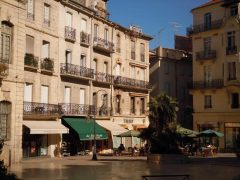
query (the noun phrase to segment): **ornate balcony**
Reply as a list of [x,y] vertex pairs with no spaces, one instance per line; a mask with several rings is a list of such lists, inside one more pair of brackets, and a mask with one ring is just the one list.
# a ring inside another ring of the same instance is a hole
[[115,76],[114,81],[114,85],[117,86],[127,87],[144,89],[151,89],[151,87],[150,83],[145,81],[133,79],[120,76]]
[[107,53],[111,53],[114,52],[114,45],[113,43],[99,37],[94,37],[94,45],[93,43],[94,48],[105,52]]
[[59,114],[59,110],[58,105],[54,104],[39,103],[33,102],[24,102],[23,113],[25,116],[32,115],[30,116],[36,115],[53,116],[58,116]]
[[89,46],[90,44],[90,34],[87,33],[82,31],[80,34],[80,41],[81,45]]
[[222,18],[221,20],[217,20],[213,21],[209,24],[201,24],[192,26],[187,28],[187,34],[190,35],[198,33],[207,31],[220,28],[222,25]]
[[196,52],[196,60],[198,61],[209,60],[216,59],[216,50],[210,50],[206,51]]
[[76,29],[73,28],[68,26],[65,26],[65,39],[69,41],[74,42],[76,41]]
[[191,89],[218,89],[223,88],[224,84],[224,83],[223,79],[213,79],[215,80],[207,81],[194,81],[188,84],[188,88]]
[[226,47],[226,55],[232,55],[237,54],[237,46],[228,46],[230,47]]
[[67,63],[61,63],[60,66],[61,66],[60,68],[60,72],[62,76],[68,76],[76,78],[94,78],[94,71],[95,70],[84,67],[80,66]]
[[110,85],[113,81],[113,77],[115,76],[112,76],[112,75],[101,72],[96,72],[95,75],[95,81],[105,83],[110,83]]
[[52,74],[54,70],[54,63],[53,59],[47,58],[45,58],[41,60],[41,72],[45,73],[49,73]]
[[59,110],[60,114],[65,115],[88,115],[89,113],[89,109],[90,111],[89,105],[80,104],[66,103],[60,103],[59,106]]
[[39,60],[37,56],[36,58],[33,54],[27,53],[25,53],[24,62],[24,69],[27,70],[33,71],[37,71],[38,67],[38,64]]

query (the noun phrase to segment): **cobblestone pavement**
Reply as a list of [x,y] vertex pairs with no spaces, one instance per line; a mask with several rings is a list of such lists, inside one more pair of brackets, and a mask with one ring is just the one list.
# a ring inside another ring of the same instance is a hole
[[[14,172],[20,178],[26,180],[141,180],[142,175],[171,174],[189,174],[191,180],[240,180],[240,159],[230,155],[225,156],[220,154],[217,158],[190,158],[188,162],[184,163],[174,164],[169,163],[159,164],[148,163],[145,157],[120,157],[98,156],[98,161],[92,161],[90,156],[78,156],[59,158],[40,158],[24,160],[21,163],[12,165],[11,172]],[[166,180],[170,180],[170,178],[165,178]],[[153,178],[150,180],[157,180]]]

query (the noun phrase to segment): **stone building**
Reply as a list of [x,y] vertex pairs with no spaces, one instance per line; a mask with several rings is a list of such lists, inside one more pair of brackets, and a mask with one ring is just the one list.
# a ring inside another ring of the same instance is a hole
[[193,42],[193,80],[190,91],[193,96],[193,105],[194,111],[193,115],[194,121],[194,129],[201,131],[207,129],[212,129],[220,131],[224,133],[224,138],[215,138],[211,141],[223,150],[230,151],[240,148],[240,116],[239,95],[240,91],[239,86],[239,81],[240,77],[239,70],[240,66],[239,59],[239,32],[239,0],[213,0],[193,9],[192,8],[193,20],[193,25],[187,29],[188,33],[192,38]]
[[[188,93],[188,89],[187,85],[192,79],[192,56],[190,51],[183,50],[179,49],[168,49],[170,48],[157,47],[150,56],[150,83],[153,84],[152,90],[150,93],[150,97],[154,97],[164,92],[178,101],[179,105],[177,120],[179,123],[185,127],[192,128],[192,121],[191,114],[188,114],[189,110],[191,110],[192,106],[192,96]],[[179,41],[178,46],[179,48],[183,45]]]
[[[151,87],[149,83],[149,41],[153,38],[144,34],[138,26],[127,28],[109,20],[109,14],[107,8],[107,0],[67,0],[51,0],[47,1],[39,0],[18,1],[14,0],[0,0],[1,32],[2,36],[1,43],[1,53],[2,79],[0,101],[1,114],[0,129],[1,135],[7,141],[2,155],[6,162],[19,162],[22,157],[49,156],[58,156],[63,141],[74,140],[70,142],[73,154],[84,148],[90,149],[92,145],[92,132],[84,133],[85,140],[81,132],[89,127],[89,119],[95,118],[98,127],[109,133],[101,138],[96,142],[99,149],[116,147],[120,142],[111,128],[117,125],[120,132],[126,129],[140,129],[148,126],[148,112],[147,105],[149,98],[149,91]],[[127,147],[132,145],[127,137],[124,142]]]

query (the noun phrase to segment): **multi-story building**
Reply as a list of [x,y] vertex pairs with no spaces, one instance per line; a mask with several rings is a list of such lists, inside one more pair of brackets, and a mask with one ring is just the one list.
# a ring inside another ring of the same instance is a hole
[[[149,99],[149,70],[148,66],[149,60],[149,42],[152,38],[142,33],[141,29],[135,26],[126,28],[109,20],[109,14],[107,10],[107,0],[94,0],[90,1],[80,0],[58,1],[52,0],[48,1],[40,0],[17,1],[13,0],[8,1],[2,0],[0,4],[1,30],[2,37],[1,42],[1,64],[2,70],[1,75],[2,79],[1,90],[1,114],[0,129],[1,135],[6,141],[2,155],[6,162],[18,162],[22,157],[43,156],[58,156],[63,141],[70,141],[72,154],[74,154],[83,149],[91,149],[93,137],[93,123],[89,123],[89,119],[94,118],[96,121],[97,147],[102,148],[115,148],[121,143],[119,138],[115,137],[117,131],[124,132],[124,128],[133,129],[140,129],[148,126],[147,104]],[[125,146],[131,146],[130,140],[126,139]]]
[[[188,90],[187,83],[192,80],[192,56],[190,51],[183,50],[179,49],[172,49],[160,47],[157,47],[150,56],[150,83],[153,84],[152,90],[150,93],[150,97],[155,97],[159,95],[164,92],[178,101],[179,105],[177,120],[181,125],[185,127],[192,128],[192,120],[191,115],[187,112],[191,112],[192,106],[192,97],[189,95]],[[188,39],[187,37],[183,39]]]
[[193,80],[190,91],[193,96],[193,105],[194,111],[193,115],[194,121],[194,129],[200,131],[206,129],[214,129],[224,133],[224,137],[217,139],[213,138],[213,142],[222,149],[229,150],[240,148],[240,116],[239,95],[240,91],[239,86],[239,81],[240,77],[239,70],[240,66],[239,59],[239,48],[240,44],[239,37],[239,0],[212,0],[207,3],[195,8],[192,10],[193,18],[193,26],[187,29],[189,35],[192,36],[193,44]]

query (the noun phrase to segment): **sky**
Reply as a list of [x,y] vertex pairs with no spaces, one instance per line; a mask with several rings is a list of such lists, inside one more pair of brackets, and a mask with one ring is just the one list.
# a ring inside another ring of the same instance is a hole
[[174,48],[174,34],[186,35],[186,28],[192,24],[192,18],[191,9],[207,2],[211,0],[108,0],[108,9],[110,13],[110,20],[122,25],[125,27],[129,27],[131,25],[138,25],[143,31],[143,33],[151,36],[156,38],[150,42],[150,48],[152,49],[160,45],[167,48]]

